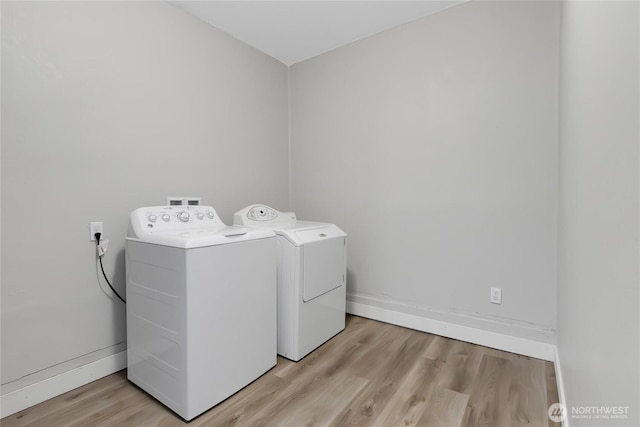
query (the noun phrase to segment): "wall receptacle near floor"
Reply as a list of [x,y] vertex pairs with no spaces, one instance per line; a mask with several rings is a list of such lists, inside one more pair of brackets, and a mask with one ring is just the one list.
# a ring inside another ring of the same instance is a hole
[[501,288],[496,288],[492,287],[491,289],[490,287],[490,301],[491,303],[501,305],[502,303],[502,292]]

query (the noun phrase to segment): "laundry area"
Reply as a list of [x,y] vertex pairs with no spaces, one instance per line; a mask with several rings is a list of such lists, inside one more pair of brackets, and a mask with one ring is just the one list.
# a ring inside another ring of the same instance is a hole
[[0,417],[2,425],[277,425],[516,425],[613,426],[640,424],[640,1],[514,1],[53,1],[0,1],[1,61],[1,180]]

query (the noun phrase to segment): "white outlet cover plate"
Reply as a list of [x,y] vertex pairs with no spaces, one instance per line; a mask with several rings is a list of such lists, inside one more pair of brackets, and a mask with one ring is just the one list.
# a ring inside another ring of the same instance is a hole
[[103,235],[103,223],[101,222],[90,222],[90,241],[95,241],[95,233],[99,232]]
[[501,288],[491,288],[490,298],[490,302],[496,304],[501,304],[502,300],[501,295]]

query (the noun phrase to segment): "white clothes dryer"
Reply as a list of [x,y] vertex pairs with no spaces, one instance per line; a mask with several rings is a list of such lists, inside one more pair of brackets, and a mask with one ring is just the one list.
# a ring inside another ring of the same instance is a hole
[[295,213],[291,212],[283,213],[264,205],[251,205],[235,213],[234,224],[255,229],[271,229],[277,236],[278,282],[278,321],[277,344],[278,354],[294,361],[299,360],[344,329],[345,325],[346,285],[346,233],[333,224],[297,220]]
[[188,421],[235,393],[276,365],[276,241],[274,233],[268,230],[227,227],[211,206],[160,206],[136,209],[131,215],[126,247],[127,322],[127,357],[128,379],[140,387],[183,418]]

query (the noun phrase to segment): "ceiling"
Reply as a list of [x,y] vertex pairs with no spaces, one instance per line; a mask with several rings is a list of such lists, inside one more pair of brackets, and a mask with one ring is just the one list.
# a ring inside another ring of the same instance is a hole
[[371,35],[436,12],[468,0],[376,1],[357,0],[347,1],[312,1],[308,0],[288,1],[247,1],[243,0],[227,1],[187,1],[173,0],[172,3],[211,25],[277,59],[288,66]]

